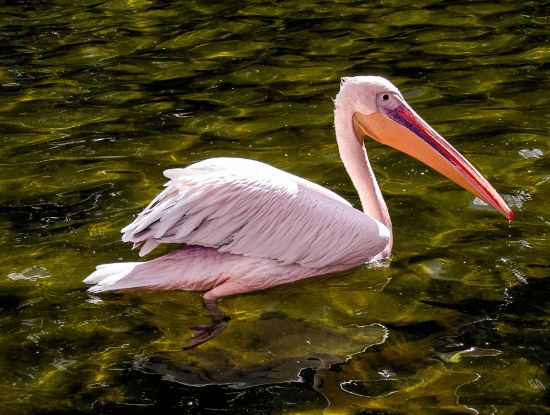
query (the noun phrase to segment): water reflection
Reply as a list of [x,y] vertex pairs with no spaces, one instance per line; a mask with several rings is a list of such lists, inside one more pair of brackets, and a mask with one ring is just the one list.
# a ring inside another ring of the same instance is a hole
[[227,385],[233,388],[247,388],[251,386],[291,383],[302,381],[301,372],[305,369],[328,369],[332,364],[344,362],[352,356],[363,351],[372,345],[384,342],[388,331],[380,324],[340,328],[290,317],[281,312],[263,312],[262,314],[232,322],[215,344],[207,343],[196,349],[184,352],[178,351],[181,347],[182,337],[173,338],[165,335],[162,339],[148,346],[143,353],[149,357],[138,366],[144,371],[162,374],[164,378],[188,385]]

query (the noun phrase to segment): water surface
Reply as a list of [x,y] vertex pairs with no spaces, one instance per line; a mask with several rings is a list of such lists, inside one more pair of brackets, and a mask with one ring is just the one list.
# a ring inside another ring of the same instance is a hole
[[[0,187],[0,220],[3,257],[0,271],[0,411],[5,414],[146,413],[163,410],[167,413],[300,414],[541,414],[549,412],[549,278],[547,229],[550,222],[548,138],[549,35],[547,2],[487,1],[437,2],[236,2],[64,1],[4,1],[0,18]],[[121,242],[119,232],[163,186],[162,170],[217,156],[238,156],[264,161],[326,186],[358,206],[358,198],[339,160],[332,125],[333,100],[343,75],[374,74],[388,77],[399,87],[416,111],[478,166],[517,211],[514,223],[475,203],[473,197],[411,158],[368,140],[368,151],[388,204],[395,230],[394,255],[385,267],[366,267],[221,301],[220,307],[233,318],[223,335],[195,350],[182,352],[193,326],[209,322],[197,292],[139,292],[90,295],[81,282],[99,263],[136,260],[138,255]]]

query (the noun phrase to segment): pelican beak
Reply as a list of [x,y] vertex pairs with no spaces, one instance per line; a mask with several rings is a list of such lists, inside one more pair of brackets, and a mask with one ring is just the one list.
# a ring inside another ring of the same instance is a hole
[[367,115],[358,112],[354,114],[353,119],[354,130],[358,138],[367,135],[379,142],[406,153],[433,168],[502,213],[510,222],[515,215],[499,194],[474,166],[421,118],[403,99],[396,97],[398,102],[391,108],[380,108],[377,112]]

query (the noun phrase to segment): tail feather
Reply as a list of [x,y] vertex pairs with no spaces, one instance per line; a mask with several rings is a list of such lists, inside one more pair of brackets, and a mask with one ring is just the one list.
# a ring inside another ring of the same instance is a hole
[[201,248],[189,247],[157,258],[150,261],[138,262],[115,263],[99,265],[94,272],[85,279],[83,283],[94,285],[89,288],[89,292],[99,292],[137,288],[172,289],[179,289],[197,291],[209,290],[214,286],[223,269],[223,261],[204,261],[209,257],[219,258],[221,254],[210,248]]
[[134,262],[136,263],[117,263],[105,264],[97,266],[96,270],[84,280],[84,283],[92,285],[89,289],[90,292],[100,292],[128,288],[137,288],[137,286],[143,286],[143,281],[133,279],[129,278],[134,270],[140,263]]

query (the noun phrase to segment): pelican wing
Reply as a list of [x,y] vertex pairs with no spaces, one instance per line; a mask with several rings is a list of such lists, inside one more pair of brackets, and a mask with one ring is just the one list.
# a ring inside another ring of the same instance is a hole
[[161,243],[181,243],[215,248],[219,251],[252,257],[268,258],[291,264],[297,264],[312,268],[320,268],[332,265],[355,265],[368,261],[384,250],[389,240],[389,230],[377,221],[355,209],[339,196],[323,187],[260,162],[235,158],[216,158],[200,162],[183,169],[173,169],[165,171],[165,175],[170,179],[165,188],[133,222],[123,229],[123,241],[133,242],[135,246],[142,246],[140,255],[145,255]]

